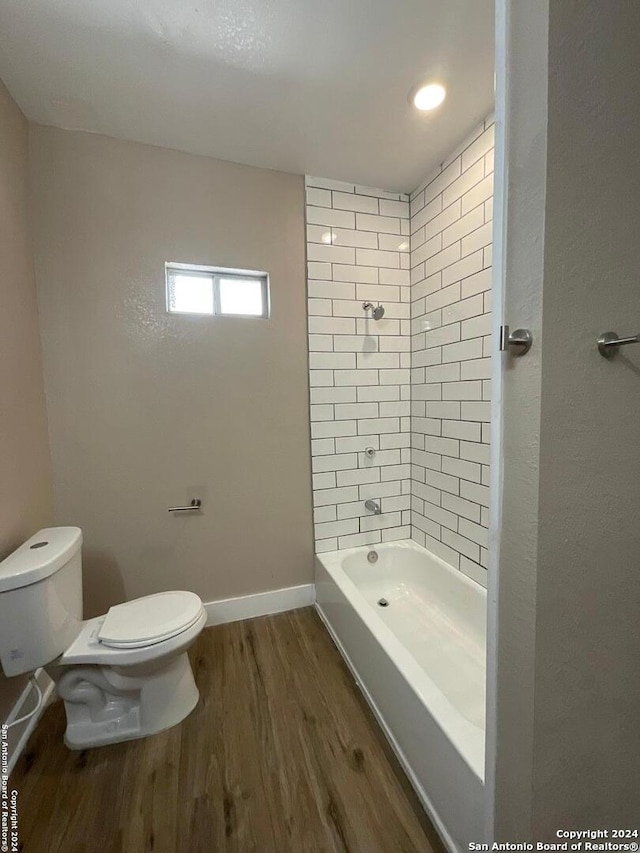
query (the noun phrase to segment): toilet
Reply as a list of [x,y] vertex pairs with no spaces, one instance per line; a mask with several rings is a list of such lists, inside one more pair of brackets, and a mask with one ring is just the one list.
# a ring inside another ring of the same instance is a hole
[[205,626],[207,614],[200,598],[190,591],[159,592],[112,607],[105,615],[83,621],[81,545],[83,532],[75,526],[42,529],[0,563],[0,662],[6,676],[21,675],[43,667],[55,682],[65,706],[67,722],[65,742],[70,749],[83,749],[144,737],[178,724],[195,708],[199,697],[187,651]]

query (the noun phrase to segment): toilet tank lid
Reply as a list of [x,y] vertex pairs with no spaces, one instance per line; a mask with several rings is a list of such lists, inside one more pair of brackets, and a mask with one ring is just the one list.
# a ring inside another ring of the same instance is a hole
[[60,569],[79,551],[82,544],[82,531],[76,527],[53,527],[43,529],[37,532],[0,563],[0,593],[24,587],[45,579]]

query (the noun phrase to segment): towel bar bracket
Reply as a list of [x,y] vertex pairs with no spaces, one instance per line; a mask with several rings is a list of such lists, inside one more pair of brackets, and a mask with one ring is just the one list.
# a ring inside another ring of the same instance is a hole
[[640,343],[640,334],[630,336],[620,337],[614,332],[609,331],[600,335],[597,341],[598,350],[603,357],[610,358],[617,352],[620,347],[630,344]]

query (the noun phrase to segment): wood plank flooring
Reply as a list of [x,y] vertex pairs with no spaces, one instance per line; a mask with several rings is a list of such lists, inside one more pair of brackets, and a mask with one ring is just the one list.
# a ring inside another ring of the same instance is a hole
[[443,853],[440,841],[424,815],[338,653],[313,608],[206,629],[192,649],[195,676],[202,695],[198,707],[180,726],[146,739],[80,752],[71,752],[63,745],[64,709],[59,700],[47,710],[12,775],[10,786],[18,790],[21,851],[38,853],[272,853]]

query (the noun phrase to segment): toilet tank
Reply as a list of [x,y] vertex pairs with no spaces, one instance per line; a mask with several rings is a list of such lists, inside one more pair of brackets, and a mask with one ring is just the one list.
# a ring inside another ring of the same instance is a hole
[[81,556],[82,532],[74,526],[42,529],[0,563],[0,662],[5,675],[12,676],[32,671],[50,663],[66,650],[79,633],[82,622],[82,583]]

